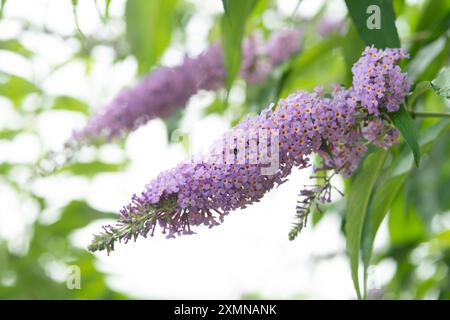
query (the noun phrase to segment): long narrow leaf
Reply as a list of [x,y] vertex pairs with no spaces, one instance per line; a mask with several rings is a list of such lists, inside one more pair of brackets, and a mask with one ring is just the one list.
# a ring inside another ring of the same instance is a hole
[[375,190],[369,207],[367,211],[364,223],[361,245],[363,266],[364,270],[364,296],[366,296],[367,288],[368,270],[372,253],[374,241],[379,228],[387,212],[391,206],[406,178],[407,174],[406,173],[398,176],[388,177],[380,182],[380,187]]
[[227,88],[229,89],[239,70],[241,61],[241,44],[245,30],[246,20],[254,8],[258,0],[235,1],[237,0],[222,0],[225,13],[221,20],[222,32],[222,47],[224,63],[227,73]]
[[361,169],[357,174],[351,185],[347,203],[347,219],[345,227],[347,242],[347,248],[350,259],[352,278],[358,298],[362,299],[358,274],[362,232],[366,213],[370,197],[379,173],[383,166],[387,155],[386,151],[380,150],[368,155]]
[[404,105],[401,105],[399,111],[389,114],[390,117],[393,123],[399,130],[413,153],[416,166],[419,167],[420,163],[420,149],[416,132],[413,121],[409,113],[406,109]]
[[149,68],[157,62],[169,44],[171,39],[174,15],[174,11],[178,0],[166,0],[162,1],[146,0],[128,0],[126,6],[125,14],[126,22],[126,36],[131,48],[131,52],[136,58],[138,62],[138,70],[140,74],[148,72]]

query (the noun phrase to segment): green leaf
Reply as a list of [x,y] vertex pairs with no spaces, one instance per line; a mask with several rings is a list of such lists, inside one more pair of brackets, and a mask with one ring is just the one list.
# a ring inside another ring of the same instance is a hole
[[3,96],[11,100],[16,108],[20,107],[23,100],[28,94],[33,93],[40,92],[40,89],[36,85],[21,77],[13,75],[8,76],[6,81],[2,83],[0,81],[0,96]]
[[1,163],[0,164],[0,176],[8,173],[14,166],[14,165],[10,163],[3,162]]
[[[396,48],[400,47],[400,42],[395,22],[396,19],[392,3],[392,0],[345,0],[350,15],[360,36],[367,46],[373,45],[377,48]],[[381,29],[369,29],[367,25],[367,21],[371,14],[366,11],[371,5],[375,5],[379,7],[381,11],[380,13],[381,19]]]
[[450,248],[450,230],[446,230],[439,233],[433,237],[435,239],[433,239],[435,243],[440,249],[449,248]]
[[414,209],[414,207],[408,206],[409,210],[406,209],[407,204],[402,193],[401,193],[394,203],[389,217],[388,226],[391,239],[394,246],[402,245],[423,240],[425,236],[425,231],[423,222],[421,217]]
[[[281,94],[289,78],[292,74],[293,70],[292,64],[288,63],[286,66],[282,71],[280,75],[275,80],[275,82],[272,97],[273,95],[273,99],[270,101],[277,101],[281,99]],[[268,103],[265,101],[264,105]]]
[[450,2],[447,0],[429,0],[420,10],[422,14],[413,33],[417,35],[427,35],[424,37],[419,37],[413,43],[409,51],[412,57],[416,56],[417,51],[424,47],[427,44],[442,36],[450,27]]
[[450,68],[447,67],[443,69],[443,70],[438,76],[436,79],[431,82],[431,84],[436,93],[442,96],[447,99],[450,99]]
[[3,13],[5,5],[7,0],[1,0],[0,5],[0,18],[4,17],[3,16]]
[[341,36],[331,36],[325,40],[321,41],[313,46],[302,52],[302,54],[297,56],[292,62],[295,68],[295,71],[308,67],[319,56],[325,55],[325,54],[342,45],[343,40]]
[[108,212],[103,212],[95,209],[88,205],[85,201],[75,200],[69,203],[63,208],[60,219],[54,223],[46,226],[48,232],[54,235],[64,235],[81,228],[86,226],[93,221],[99,219],[114,219],[118,216],[114,213]]
[[414,108],[414,104],[420,96],[430,89],[432,88],[431,83],[430,81],[422,81],[416,85],[414,90],[410,96],[408,98],[408,110],[413,110]]
[[207,106],[204,110],[204,115],[206,116],[212,114],[217,114],[222,115],[225,113],[226,109],[226,105],[220,99],[217,95],[216,97],[209,106]]
[[59,110],[65,110],[79,112],[86,115],[89,115],[89,107],[87,104],[80,100],[76,98],[68,96],[60,96],[55,99],[53,104],[50,109]]
[[[419,143],[421,154],[425,154],[429,152],[432,147],[446,132],[450,130],[450,120],[442,120],[422,132],[419,139]],[[404,152],[408,150],[402,150],[400,158],[396,163],[395,167],[391,175],[399,175],[410,172],[414,166],[414,160],[413,156],[411,152]]]
[[27,58],[31,57],[33,53],[25,47],[16,39],[8,39],[4,40],[0,40],[0,50],[5,50],[13,52],[17,54],[19,54]]
[[409,113],[406,109],[404,105],[401,105],[399,111],[388,114],[396,128],[398,128],[411,150],[413,154],[416,166],[419,167],[420,163],[420,149],[413,121]]
[[0,130],[0,140],[2,139],[6,140],[10,140],[14,138],[24,130],[6,129],[2,129],[4,130]]
[[351,86],[353,75],[351,70],[353,66],[358,60],[361,56],[361,53],[364,49],[365,45],[359,36],[355,26],[351,24],[348,31],[343,43],[343,49],[344,57],[347,67],[347,84]]
[[78,6],[78,0],[71,0],[72,6],[72,12],[75,23],[75,26],[79,36],[83,39],[85,38],[85,37],[80,27],[79,21],[77,8]]
[[398,176],[388,177],[380,182],[378,187],[374,192],[367,211],[364,223],[362,239],[361,244],[362,258],[364,270],[364,297],[367,290],[368,268],[370,265],[370,261],[372,253],[374,241],[379,228],[386,214],[391,206],[406,178],[408,174],[403,174]]
[[381,150],[377,150],[367,156],[360,170],[356,175],[350,186],[347,202],[347,212],[345,228],[347,243],[347,248],[350,259],[352,278],[358,298],[361,299],[361,294],[358,274],[362,232],[366,213],[372,191],[379,173],[382,168],[388,152]]
[[101,9],[98,2],[99,2],[99,0],[94,0],[97,11],[100,18],[104,24],[108,21],[109,17],[109,12],[110,8],[111,0],[101,0],[103,3],[104,1],[104,7],[103,12]]
[[[364,223],[362,240],[361,244],[362,258],[364,269],[364,291],[366,294],[368,275],[367,271],[369,266],[373,248],[373,244],[380,225],[388,211],[394,204],[401,188],[413,167],[413,161],[411,153],[402,152],[394,156],[391,167],[387,169],[385,174],[381,174],[379,180],[371,198]],[[444,133],[450,129],[449,121],[441,121],[426,130],[421,136],[419,143],[423,154],[427,153],[431,147]]]
[[429,66],[435,62],[437,58],[445,48],[446,44],[446,37],[440,37],[435,41],[425,47],[421,48],[414,57],[409,63],[406,70],[409,78],[412,83],[418,80],[422,74],[426,71]]
[[[307,70],[316,64],[323,70],[322,60],[329,60],[329,56],[326,56],[335,49],[342,46],[343,38],[338,35],[333,35],[304,50],[301,54],[294,57],[290,63],[291,68],[284,81],[280,96],[286,96],[300,87],[305,87],[305,83],[298,83],[298,80],[302,80]],[[319,74],[321,83],[323,83],[323,76]],[[318,76],[314,69],[313,74],[318,77]],[[297,76],[302,74],[302,77]]]
[[424,133],[422,133],[419,139],[419,143],[421,148],[421,153],[426,153],[430,150],[434,143],[438,140],[449,131],[450,131],[450,121],[449,119],[445,119],[438,122],[434,125],[428,128],[427,129]]
[[105,0],[105,6],[104,15],[104,19],[108,19],[109,17],[109,10],[111,2],[111,0]]
[[104,173],[121,171],[126,167],[127,163],[106,163],[99,161],[93,161],[91,162],[78,162],[70,164],[59,169],[58,172],[69,172],[75,175],[85,176],[88,177],[92,177],[100,173]]
[[225,70],[226,68],[227,74],[226,79],[227,89],[229,89],[233,81],[239,72],[241,60],[241,44],[243,37],[247,18],[250,14],[258,0],[235,1],[237,0],[222,0],[225,13],[222,18],[221,22],[222,32],[222,48]]
[[146,0],[128,0],[126,4],[125,16],[126,24],[126,36],[130,46],[131,52],[136,58],[138,63],[138,71],[140,75],[149,71],[150,67],[157,63],[160,57],[170,43],[172,34],[172,28],[174,24],[175,11],[177,0],[152,1]]

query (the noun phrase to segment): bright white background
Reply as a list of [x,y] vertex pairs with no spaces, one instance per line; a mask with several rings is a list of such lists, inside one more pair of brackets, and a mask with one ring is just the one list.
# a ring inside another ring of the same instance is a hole
[[[355,298],[338,217],[332,213],[327,213],[322,222],[314,229],[309,225],[294,243],[287,240],[287,236],[293,217],[298,192],[308,178],[309,172],[294,171],[289,181],[266,196],[261,202],[246,209],[231,213],[222,225],[213,229],[199,229],[196,235],[169,240],[161,236],[120,246],[109,257],[104,253],[97,254],[100,269],[110,274],[109,281],[112,287],[138,298],[215,298],[238,299],[244,294],[257,293],[267,298],[307,298],[344,299]],[[113,52],[105,47],[95,49],[91,75],[86,76],[83,64],[75,60],[50,75],[50,68],[66,60],[77,49],[78,43],[29,32],[20,39],[28,47],[39,54],[30,61],[5,52],[0,52],[0,69],[39,82],[48,93],[54,95],[72,95],[88,101],[93,109],[102,107],[121,89],[135,82],[136,63],[132,57],[113,65]],[[129,135],[126,144],[126,154],[132,163],[126,171],[116,174],[103,174],[90,181],[80,178],[55,177],[38,181],[32,187],[49,200],[52,206],[41,218],[53,221],[58,208],[68,199],[87,198],[91,205],[101,210],[117,211],[154,176],[186,157],[181,145],[168,145],[164,124],[159,120],[155,120]],[[0,98],[0,126],[13,126],[28,120],[44,138],[44,147],[32,135],[23,135],[10,142],[0,142],[0,161],[31,162],[36,160],[43,148],[60,148],[73,129],[81,127],[87,121],[84,117],[60,111],[33,119],[20,119],[6,100]],[[6,12],[7,17],[21,17],[62,34],[73,34],[74,21],[69,0],[37,1],[9,0]],[[220,0],[192,0],[197,12],[187,28],[189,37],[187,48],[174,44],[161,61],[166,65],[178,64],[184,53],[197,54],[206,47],[206,33],[211,23],[211,15],[222,11]],[[205,147],[228,128],[228,120],[214,116],[202,117],[200,111],[213,99],[209,93],[202,93],[192,98],[188,106],[182,128],[191,134],[194,149]],[[10,189],[0,185],[0,235],[8,239],[20,239],[26,232],[26,224],[37,216],[37,209],[31,205],[20,201]],[[107,28],[102,25],[92,0],[81,0],[78,10],[81,29],[86,34],[115,34],[123,30],[121,24]],[[384,284],[392,274],[395,266],[385,262],[370,270],[371,276],[370,287],[376,288]],[[98,232],[100,224],[94,224],[74,235],[73,240],[81,247],[86,247],[93,233]],[[315,13],[323,1],[304,0],[298,10],[298,14],[306,17]],[[14,37],[19,31],[14,23],[0,22],[0,39]],[[123,153],[114,146],[107,146],[102,149],[102,157],[108,161],[119,160]],[[124,8],[124,0],[112,0],[111,16],[122,16]],[[345,12],[342,1],[333,1],[329,16],[342,16]],[[290,14],[298,1],[284,0],[279,2],[282,12]],[[386,229],[384,225],[377,239],[377,247],[383,246],[386,240]],[[83,156],[87,159],[92,155],[88,149]],[[240,99],[239,92],[234,92],[233,99]],[[276,24],[268,15],[268,23]],[[329,259],[319,259],[330,254]]]

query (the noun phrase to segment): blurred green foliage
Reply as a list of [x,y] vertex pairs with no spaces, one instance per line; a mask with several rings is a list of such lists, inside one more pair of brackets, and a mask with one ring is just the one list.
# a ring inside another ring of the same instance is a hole
[[[26,254],[8,251],[8,244],[4,241],[0,242],[0,254],[1,258],[0,273],[2,282],[0,286],[0,298],[7,299],[124,299],[124,295],[109,289],[106,283],[106,275],[96,269],[95,257],[82,248],[77,248],[72,245],[69,237],[72,232],[84,227],[96,219],[112,218],[116,214],[100,212],[87,205],[83,200],[69,202],[63,209],[58,220],[50,224],[43,224],[36,221],[29,229],[31,235]],[[70,290],[66,287],[66,279],[68,267],[72,265],[79,267],[81,274],[81,288]]]
[[[246,94],[242,100],[222,103],[227,90],[217,92],[214,100],[204,111],[205,116],[212,114],[227,117],[233,125],[249,114],[255,114],[268,105],[298,89],[310,90],[320,84],[329,90],[332,83],[349,85],[351,81],[351,67],[359,56],[364,44],[371,43],[381,46],[394,46],[400,41],[412,55],[405,67],[414,81],[413,94],[408,100],[407,111],[426,112],[449,112],[449,81],[448,71],[440,73],[449,63],[450,2],[446,0],[424,0],[411,3],[403,0],[375,1],[388,11],[389,32],[366,33],[362,25],[365,21],[361,13],[367,1],[346,1],[351,9],[345,21],[347,28],[343,31],[337,29],[320,36],[317,29],[331,1],[327,1],[317,14],[307,20],[281,13],[275,1],[261,0],[242,5],[236,1],[224,1],[225,14],[214,16],[208,38],[209,42],[222,41],[231,90],[241,89]],[[423,158],[418,169],[405,141],[385,153],[376,150],[370,154],[355,176],[345,182],[348,201],[339,201],[328,209],[339,212],[343,233],[347,238],[355,286],[361,286],[357,271],[361,263],[364,271],[362,295],[372,298],[370,283],[370,268],[383,261],[395,262],[395,273],[386,286],[380,289],[384,298],[431,298],[450,299],[450,138],[448,121],[431,118],[407,120],[408,133],[414,132],[418,139],[408,138],[410,144],[416,143]],[[39,214],[25,227],[26,235],[19,242],[24,244],[19,246],[9,239],[0,239],[0,298],[39,299],[46,298],[83,299],[87,298],[102,299],[127,298],[109,287],[104,273],[97,269],[95,256],[71,243],[71,234],[98,220],[113,217],[112,213],[98,211],[82,199],[72,199],[58,209],[51,208],[46,199],[17,177],[17,171],[33,172],[34,162],[19,163],[6,161],[0,163],[0,186],[13,190],[22,201],[30,201],[39,208]],[[32,61],[37,55],[23,42],[23,35],[30,32],[77,43],[79,48],[68,61],[52,67],[54,71],[75,60],[82,63],[87,73],[91,70],[95,48],[106,46],[114,51],[116,63],[131,56],[136,59],[138,67],[137,76],[144,74],[160,63],[162,57],[171,45],[183,45],[188,36],[186,27],[194,14],[192,4],[186,0],[167,0],[161,1],[127,0],[123,16],[112,16],[110,12],[111,0],[97,2],[100,18],[105,26],[117,26],[117,20],[124,23],[120,34],[108,35],[101,33],[81,34],[78,25],[72,35],[60,35],[58,31],[40,27],[28,21],[20,21],[21,31],[19,37],[0,39],[0,52],[7,52]],[[10,104],[21,121],[19,126],[0,127],[0,142],[13,142],[27,133],[43,141],[32,120],[38,115],[59,111],[85,116],[93,113],[88,103],[69,94],[55,96],[45,91],[40,80],[0,70],[0,107]],[[301,53],[277,67],[266,82],[258,86],[248,85],[236,79],[240,61],[239,48],[242,38],[257,28],[266,36],[271,30],[264,21],[263,15],[276,15],[282,27],[301,27],[304,31],[303,48]],[[129,162],[108,163],[98,158],[88,162],[76,161],[55,172],[58,176],[90,179],[102,173],[120,172]],[[82,290],[68,290],[65,282],[69,265],[79,265],[82,275]],[[375,250],[373,246],[379,228],[386,216],[390,241],[388,246]],[[170,135],[177,127],[184,114],[180,111],[165,121]],[[44,223],[41,218],[42,211],[55,211],[57,218],[53,223]],[[5,7],[0,25],[8,21],[8,2],[2,1],[1,8]],[[38,97],[38,104],[31,109],[26,102],[31,97]],[[323,214],[313,215],[313,225],[318,225]],[[400,28],[398,38],[395,26],[395,15]],[[257,293],[244,298],[261,298]]]
[[233,81],[239,72],[241,61],[241,44],[244,34],[247,19],[250,15],[258,0],[250,0],[241,2],[230,0],[222,0],[224,11],[221,25],[222,29],[222,35],[221,33],[224,64],[227,71],[227,89],[230,89]]
[[175,17],[175,9],[177,4],[177,0],[154,1],[139,0],[127,1],[125,13],[126,29],[126,35],[130,48],[131,53],[135,56],[138,62],[138,69],[140,74],[146,73],[159,59],[171,41],[172,29],[174,25]]

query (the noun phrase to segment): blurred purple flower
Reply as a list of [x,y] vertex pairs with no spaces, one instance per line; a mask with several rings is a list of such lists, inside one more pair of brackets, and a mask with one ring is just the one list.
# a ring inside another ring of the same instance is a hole
[[344,19],[336,19],[328,17],[324,17],[324,18],[320,20],[317,26],[317,31],[322,37],[326,37],[332,33],[337,33],[344,34],[346,31],[347,25]]
[[282,32],[278,32],[271,34],[266,45],[266,50],[267,54],[270,58],[272,64],[275,65],[280,64],[291,56],[293,52],[298,52],[301,48],[301,39],[303,34],[301,30],[295,29],[287,30]]
[[[100,138],[110,140],[127,132],[132,131],[154,118],[167,118],[177,110],[184,107],[191,96],[202,90],[214,90],[224,87],[226,73],[223,62],[220,44],[215,44],[206,51],[195,58],[186,57],[181,65],[173,67],[165,67],[157,68],[138,82],[136,86],[123,91],[107,106],[89,120],[85,128],[74,133],[73,140],[78,141],[88,141]],[[273,34],[266,44],[260,35],[256,33],[243,41],[241,75],[248,83],[255,84],[263,82],[274,67],[296,53],[300,50],[300,32],[293,30],[285,30]]]

